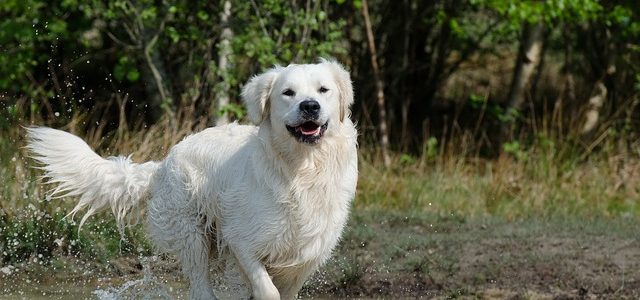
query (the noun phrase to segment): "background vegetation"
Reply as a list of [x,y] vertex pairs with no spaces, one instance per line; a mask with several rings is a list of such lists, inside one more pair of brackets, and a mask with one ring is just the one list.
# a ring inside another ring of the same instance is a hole
[[414,0],[224,1],[144,0],[82,1],[0,0],[0,201],[0,260],[6,263],[67,253],[93,255],[105,260],[123,253],[149,253],[149,247],[135,228],[127,233],[131,238],[122,243],[111,222],[97,218],[79,233],[70,219],[62,219],[69,205],[47,198],[30,160],[25,159],[22,126],[47,125],[77,133],[104,155],[133,153],[134,160],[160,159],[181,137],[206,126],[245,119],[238,92],[250,76],[276,64],[313,62],[319,57],[335,57],[350,70],[357,95],[352,117],[359,123],[361,155],[360,178],[355,210],[363,211],[411,211],[441,218],[497,217],[506,220],[568,216],[580,218],[637,218],[640,214],[640,1],[553,0],[543,1],[493,0]]
[[[358,100],[353,110],[366,144],[376,145],[382,134],[389,136],[391,151],[419,155],[430,137],[445,146],[460,135],[470,140],[460,149],[484,156],[495,156],[506,148],[527,147],[541,136],[573,145],[580,151],[601,147],[604,136],[615,135],[631,142],[637,140],[638,122],[637,94],[640,87],[638,67],[640,25],[636,1],[554,0],[546,1],[468,0],[444,1],[279,1],[210,1],[194,4],[188,1],[72,1],[8,1],[0,3],[0,96],[3,128],[43,119],[53,125],[64,125],[77,116],[82,116],[82,132],[100,125],[110,132],[123,125],[135,130],[181,113],[211,125],[218,119],[244,119],[237,94],[248,77],[276,64],[311,62],[322,56],[336,57],[351,70]],[[383,84],[384,105],[377,102],[376,76]],[[371,46],[376,49],[376,70],[372,68]],[[383,134],[377,131],[383,121],[388,129]],[[371,30],[373,43],[369,44],[366,33]],[[526,142],[518,147],[508,143],[515,141]],[[376,111],[386,110],[384,121]]]

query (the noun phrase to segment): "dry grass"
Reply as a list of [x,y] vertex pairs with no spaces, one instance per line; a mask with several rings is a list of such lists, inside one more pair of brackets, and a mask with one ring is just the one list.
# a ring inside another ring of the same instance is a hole
[[[358,211],[387,211],[421,213],[449,218],[488,217],[511,220],[525,218],[564,216],[595,218],[599,217],[640,216],[640,154],[627,150],[635,147],[622,144],[612,138],[602,141],[601,150],[585,156],[562,145],[549,147],[550,141],[529,143],[528,147],[518,146],[494,159],[484,159],[468,149],[474,145],[463,135],[456,139],[454,135],[444,147],[431,138],[425,146],[423,154],[416,156],[396,154],[391,168],[385,168],[374,151],[364,145],[360,150],[360,175],[354,209]],[[93,218],[97,229],[84,235],[67,229],[74,223],[60,223],[64,213],[69,211],[73,201],[55,200],[48,199],[37,170],[33,169],[33,161],[27,158],[24,147],[24,131],[19,126],[4,130],[0,139],[0,177],[3,189],[0,193],[0,246],[4,247],[15,240],[11,235],[32,236],[36,233],[49,232],[48,238],[16,251],[38,251],[43,248],[49,249],[56,247],[37,243],[53,243],[56,237],[64,236],[68,239],[83,239],[88,247],[95,243],[118,244],[120,238],[109,222],[111,216]],[[117,131],[107,132],[99,126],[83,133],[82,117],[75,118],[62,129],[78,134],[101,155],[131,155],[134,161],[157,160],[165,156],[169,148],[190,133],[205,128],[204,122],[195,122],[186,111],[173,119],[165,119],[151,127],[130,130],[123,124]],[[42,222],[27,217],[38,215],[50,221]],[[109,246],[113,256],[118,254],[118,247]],[[14,253],[20,257],[28,257],[23,253]],[[139,231],[132,231],[132,235],[139,235]],[[134,249],[138,242],[132,241]],[[104,250],[106,257],[110,250]],[[146,245],[142,239],[139,244]]]
[[429,162],[419,157],[413,160],[397,156],[393,168],[386,169],[365,150],[360,163],[360,173],[357,198],[355,204],[356,209],[420,211],[442,215],[456,214],[466,216],[489,215],[510,218],[563,215],[614,217],[624,215],[640,216],[640,160],[637,156],[612,152],[593,153],[587,160],[580,160],[579,155],[568,157],[557,157],[555,153],[540,151],[535,146],[523,152],[524,159],[511,154],[504,154],[493,160],[443,154]]
[[[365,146],[360,149],[360,177],[355,205],[357,209],[375,209],[416,210],[441,214],[484,215],[497,215],[511,218],[559,213],[614,216],[622,214],[640,215],[640,160],[637,153],[627,151],[630,147],[617,145],[613,140],[600,151],[592,153],[584,160],[579,153],[566,155],[566,151],[536,143],[505,153],[495,159],[484,159],[460,147],[469,148],[469,141],[462,136],[459,140],[452,139],[445,148],[434,144],[425,147],[423,155],[413,156],[396,154],[392,168],[384,168],[375,152]],[[190,133],[203,129],[207,124],[193,121],[187,110],[173,119],[166,118],[154,126],[129,131],[124,125],[114,132],[105,132],[101,125],[82,133],[81,118],[77,118],[61,129],[80,135],[101,155],[132,155],[134,161],[158,160],[165,156],[169,148]],[[31,203],[29,199],[37,201],[46,197],[30,161],[26,157],[22,127],[15,127],[3,133],[0,173],[4,187],[1,204],[5,214]]]

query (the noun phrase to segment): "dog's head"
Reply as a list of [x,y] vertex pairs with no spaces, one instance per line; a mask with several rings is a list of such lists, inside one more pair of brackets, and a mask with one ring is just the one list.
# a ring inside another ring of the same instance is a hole
[[243,88],[242,97],[247,109],[248,115],[252,122],[259,125],[266,121],[270,122],[274,131],[287,133],[300,143],[315,144],[321,140],[327,130],[334,126],[333,122],[343,122],[350,114],[350,107],[353,102],[353,91],[349,73],[337,62],[323,59],[317,64],[291,65],[284,67],[275,67],[258,76],[253,77]]

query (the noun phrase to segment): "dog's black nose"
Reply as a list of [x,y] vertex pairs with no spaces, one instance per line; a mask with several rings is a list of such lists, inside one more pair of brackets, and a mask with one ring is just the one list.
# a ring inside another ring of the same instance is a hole
[[311,116],[317,116],[319,113],[321,107],[319,103],[315,100],[304,100],[299,104],[300,111],[306,115]]

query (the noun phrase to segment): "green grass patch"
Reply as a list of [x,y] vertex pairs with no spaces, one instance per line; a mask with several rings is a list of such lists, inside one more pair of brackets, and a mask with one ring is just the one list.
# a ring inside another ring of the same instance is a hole
[[444,158],[433,163],[417,163],[386,168],[365,158],[361,160],[358,190],[354,205],[355,209],[395,210],[446,215],[479,216],[491,215],[514,219],[532,217],[575,216],[598,216],[607,217],[640,216],[640,163],[638,159],[628,157],[614,162],[606,155],[594,155],[593,159],[582,163],[555,160],[531,151],[526,162],[505,155],[495,160],[472,160],[464,157]]
[[99,262],[105,262],[115,257],[129,254],[150,255],[152,247],[144,236],[144,232],[141,226],[129,227],[121,237],[113,218],[107,217],[94,217],[79,230],[78,223],[69,218],[64,218],[65,214],[61,212],[50,214],[43,210],[39,210],[34,206],[15,212],[13,217],[0,219],[0,249],[2,249],[1,258],[3,263],[14,263],[26,260],[41,261],[47,261],[53,257],[62,255],[67,256],[89,257]]

